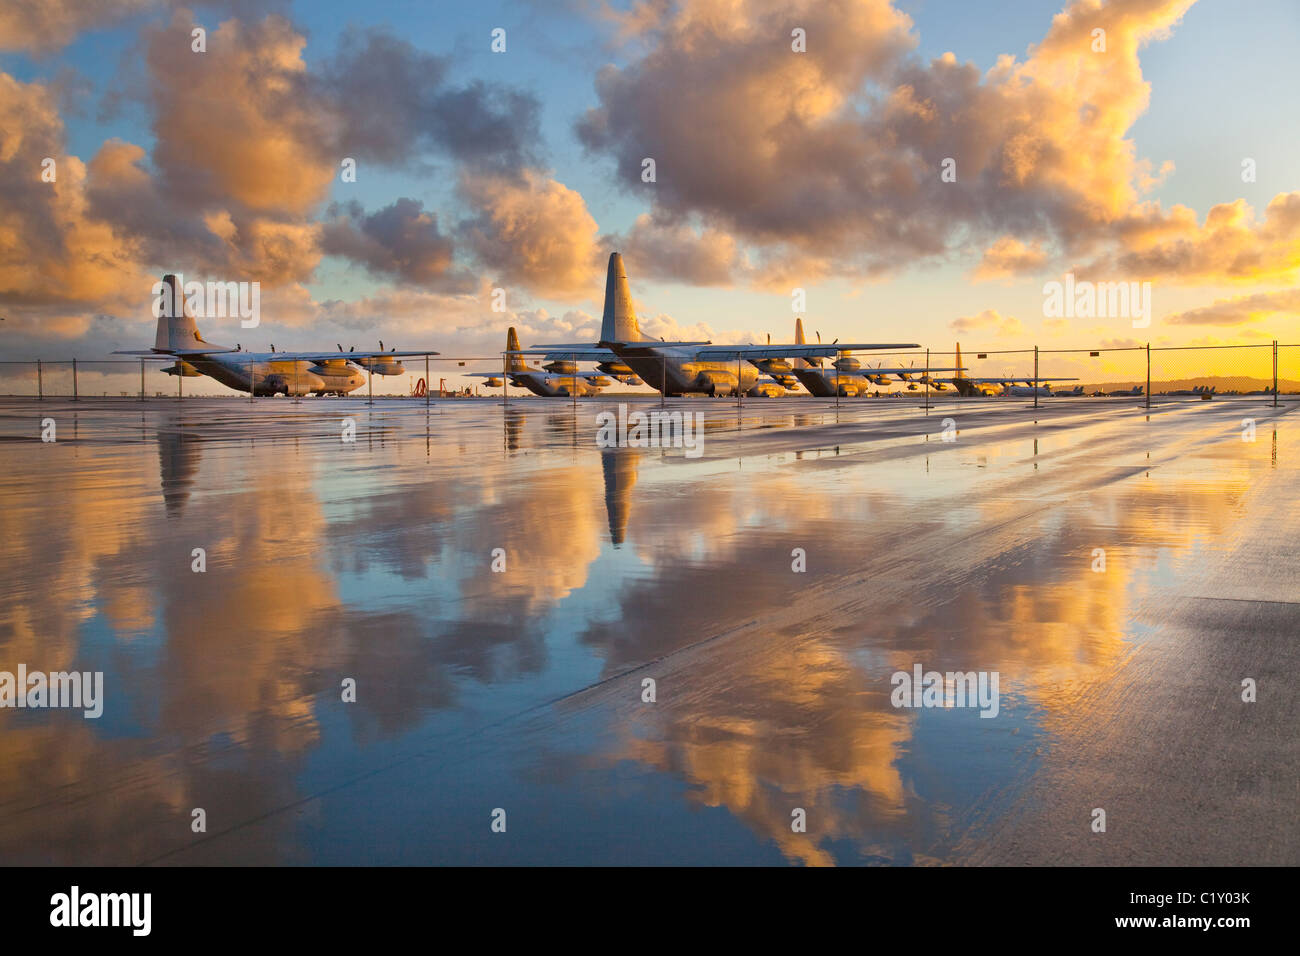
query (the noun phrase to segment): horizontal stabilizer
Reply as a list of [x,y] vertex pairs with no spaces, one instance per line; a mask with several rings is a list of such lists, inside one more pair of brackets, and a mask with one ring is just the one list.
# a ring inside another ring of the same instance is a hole
[[697,357],[702,360],[725,360],[738,358],[752,360],[797,357],[801,358],[820,357],[834,357],[845,351],[878,351],[917,348],[915,344],[832,344],[821,345],[709,345],[698,350]]

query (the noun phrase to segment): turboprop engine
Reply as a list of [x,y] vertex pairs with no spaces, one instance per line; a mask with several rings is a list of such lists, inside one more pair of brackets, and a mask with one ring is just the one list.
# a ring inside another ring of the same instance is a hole
[[165,374],[184,377],[200,377],[202,374],[187,362],[177,359],[174,365],[161,369]]
[[566,375],[576,375],[578,372],[578,362],[571,360],[554,360],[543,366],[546,371],[557,374]]
[[698,372],[694,384],[698,390],[711,394],[716,394],[728,391],[735,391],[737,384],[737,375],[733,372],[714,369],[706,369]]
[[[616,377],[619,381],[623,381],[627,384],[634,384],[636,380],[636,376],[630,367],[619,361],[605,361],[597,364],[596,369],[604,373]],[[629,377],[633,381],[626,381]]]
[[[372,373],[389,376],[402,374],[406,371],[398,358],[381,355],[377,356],[353,356],[349,353],[344,353],[353,362]],[[383,341],[379,340],[380,352],[384,351]],[[342,347],[340,343],[339,348],[342,353]],[[395,348],[388,351],[396,351]]]
[[784,358],[770,358],[753,362],[760,370],[774,377],[783,376],[792,376],[793,369],[788,360]]

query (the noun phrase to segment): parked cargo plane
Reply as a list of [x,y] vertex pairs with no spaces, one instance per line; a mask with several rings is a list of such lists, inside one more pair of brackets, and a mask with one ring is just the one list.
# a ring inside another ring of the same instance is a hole
[[600,342],[596,344],[575,344],[539,345],[520,350],[520,354],[543,354],[549,359],[572,357],[581,362],[587,355],[611,352],[646,383],[670,396],[687,394],[730,395],[752,391],[757,383],[762,361],[773,359],[833,357],[850,350],[888,350],[918,347],[914,344],[748,345],[714,345],[708,342],[675,342],[657,341],[645,335],[639,328],[621,255],[615,251],[609,257]]
[[[534,394],[545,397],[562,397],[595,395],[611,384],[611,378],[599,371],[579,371],[575,357],[553,357],[542,369],[530,368],[522,357],[516,329],[512,326],[507,332],[506,357],[504,372],[469,373],[468,377],[484,378],[486,386],[495,388],[504,386],[507,377],[513,386],[525,388]],[[610,351],[608,359],[616,358]]]
[[[952,378],[938,379],[954,386],[962,397],[970,397],[992,395],[1006,395],[1014,397],[1050,396],[1054,394],[1082,394],[1081,388],[1065,393],[1052,393],[1051,382],[1077,381],[1077,378],[1024,376],[1010,375],[994,378],[973,378],[965,376],[965,370],[962,366],[960,344],[956,345],[956,363],[958,370]],[[1024,386],[1016,385],[1017,382],[1023,382]]]
[[[899,381],[907,383],[909,389],[914,389],[926,382],[926,370],[912,366],[891,368],[863,366],[860,359],[843,351],[829,367],[822,367],[819,357],[807,360],[795,359],[789,365],[789,372],[813,395],[822,397],[845,396],[852,397],[870,393],[870,384],[886,387],[891,384],[888,375],[896,375]],[[801,319],[796,319],[795,342],[801,345],[805,343],[805,336]],[[959,371],[955,368],[934,368],[928,372]],[[941,389],[932,378],[931,384]],[[920,376],[913,380],[912,375]]]
[[198,332],[192,310],[186,304],[175,276],[168,274],[162,280],[169,289],[159,316],[154,347],[149,350],[119,350],[114,353],[161,359],[174,358],[174,364],[162,371],[168,374],[186,377],[209,376],[235,390],[266,396],[275,395],[346,394],[366,384],[365,372],[392,376],[406,372],[399,358],[440,354],[431,350],[412,351],[382,350],[375,352],[343,352],[341,344],[338,352],[280,352],[254,353],[209,342]]

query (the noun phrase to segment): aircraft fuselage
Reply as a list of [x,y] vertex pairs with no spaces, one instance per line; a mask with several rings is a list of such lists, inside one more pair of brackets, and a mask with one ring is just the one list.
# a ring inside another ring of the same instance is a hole
[[696,350],[690,346],[667,346],[655,347],[653,343],[635,344],[621,344],[613,343],[609,346],[636,374],[643,382],[672,396],[688,394],[735,395],[737,390],[747,392],[754,387],[760,374],[757,368],[749,361],[702,361],[696,359]]
[[200,372],[235,390],[265,396],[280,394],[299,396],[314,394],[345,394],[364,386],[366,379],[363,370],[349,361],[342,360],[319,363],[303,360],[281,359],[274,353],[235,352],[185,357],[184,361]]

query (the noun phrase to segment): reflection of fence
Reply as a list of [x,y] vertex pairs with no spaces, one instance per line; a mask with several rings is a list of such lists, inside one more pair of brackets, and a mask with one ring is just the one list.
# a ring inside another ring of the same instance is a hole
[[[1276,401],[1300,396],[1300,345],[1269,342],[1256,345],[994,350],[962,349],[959,363],[957,352],[860,353],[854,356],[861,367],[835,378],[835,398],[853,393],[841,388],[850,378],[871,383],[855,393],[883,397],[913,395],[940,398],[964,391],[1011,397],[1072,394],[1094,397],[1145,396],[1148,402],[1154,397],[1247,396]],[[174,363],[145,359],[0,361],[0,394],[41,398],[182,398],[208,378],[194,374],[176,374]],[[353,393],[358,397],[411,397],[419,381],[431,382],[428,359],[392,377],[364,372],[367,382]],[[736,394],[735,382],[750,386],[757,370],[735,357],[721,365],[716,394]],[[638,378],[634,383],[659,391],[670,384],[668,364],[662,360],[651,380]],[[304,391],[296,366],[282,373],[293,393]],[[489,362],[480,357],[438,358],[432,362]],[[794,376],[757,375],[758,382],[794,380]],[[510,391],[504,355],[498,368],[505,379],[505,395]],[[262,372],[252,373],[261,393],[266,382]],[[829,373],[838,363],[824,358],[820,363]],[[905,372],[871,376],[872,368]],[[434,390],[427,387],[417,396],[427,401]],[[545,371],[539,361],[526,371],[538,373]],[[606,374],[602,389],[620,376]],[[953,380],[963,377],[969,381],[963,385]],[[210,384],[201,390],[213,395]],[[1040,392],[1034,381],[1048,389]]]

